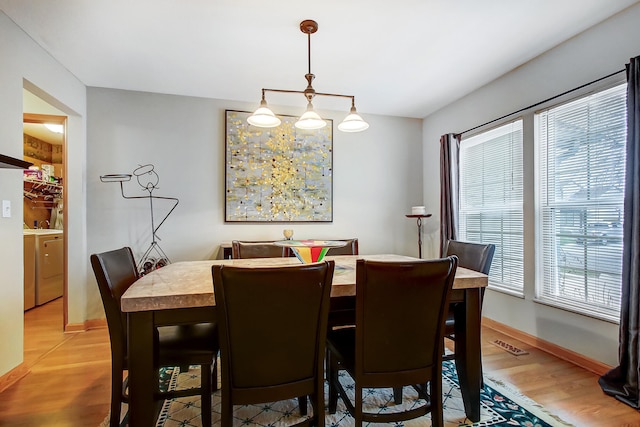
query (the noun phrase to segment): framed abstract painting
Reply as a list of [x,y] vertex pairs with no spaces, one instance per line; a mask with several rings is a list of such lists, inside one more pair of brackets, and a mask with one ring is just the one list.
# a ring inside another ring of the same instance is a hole
[[301,130],[294,127],[297,117],[277,115],[283,123],[274,128],[259,128],[248,124],[247,119],[252,113],[242,111],[226,110],[225,161],[225,222],[332,222],[332,178],[333,149],[332,145],[333,123],[329,120],[324,128],[316,130]]

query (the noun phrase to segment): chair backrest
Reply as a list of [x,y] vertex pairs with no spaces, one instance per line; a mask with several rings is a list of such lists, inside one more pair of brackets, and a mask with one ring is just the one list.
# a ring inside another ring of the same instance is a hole
[[271,402],[318,392],[322,396],[323,378],[323,366],[330,293],[334,267],[333,260],[320,263],[279,267],[249,268],[216,265],[212,267],[213,283],[220,337],[222,390],[229,395],[233,404]]
[[391,262],[358,260],[356,268],[356,347],[355,380],[365,387],[388,386],[396,381],[400,385],[413,383],[417,384],[432,376],[433,369],[437,369],[441,361],[445,321],[458,259],[453,256],[441,259],[400,262]]
[[347,243],[345,246],[341,247],[330,248],[327,252],[326,256],[341,255],[359,255],[358,241],[357,237],[352,239],[334,239],[332,240],[343,241]]
[[287,248],[275,245],[272,241],[244,241],[232,240],[232,258],[235,259],[258,258],[264,258],[283,257],[288,256]]
[[120,304],[121,298],[125,291],[139,278],[133,253],[129,247],[97,254],[90,255],[91,263],[98,285],[104,308],[110,336],[112,353],[112,357],[126,357],[126,341],[127,327],[126,314],[121,311]]
[[448,240],[445,250],[445,256],[456,255],[459,260],[459,266],[465,268],[477,271],[487,275],[489,274],[490,269],[495,250],[495,244],[482,244],[452,240]]

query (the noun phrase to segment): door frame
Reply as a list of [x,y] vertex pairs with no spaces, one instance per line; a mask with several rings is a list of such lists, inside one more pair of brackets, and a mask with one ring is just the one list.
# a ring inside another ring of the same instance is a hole
[[[67,176],[68,163],[67,152],[67,124],[68,116],[64,115],[55,115],[32,113],[23,113],[23,123],[39,123],[60,124],[63,126],[62,143],[62,158],[63,166],[62,177],[63,187],[68,185]],[[64,249],[63,290],[63,323],[62,327],[64,332],[67,332],[68,318],[68,244],[69,239],[65,236],[63,245]],[[68,230],[67,199],[68,191],[63,191],[63,231]]]

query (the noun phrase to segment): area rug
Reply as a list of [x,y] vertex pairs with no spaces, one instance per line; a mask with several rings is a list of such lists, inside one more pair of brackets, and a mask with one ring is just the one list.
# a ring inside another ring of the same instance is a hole
[[[445,422],[445,427],[509,427],[513,426],[540,427],[571,426],[558,418],[548,413],[539,405],[505,385],[486,378],[481,395],[481,421],[472,424],[465,416],[454,362],[448,361],[443,364],[443,398]],[[290,401],[257,405],[235,406],[234,411],[234,426],[253,427],[273,427],[293,424],[301,420],[296,399]],[[188,397],[165,401],[156,427],[200,427],[200,397]],[[402,405],[394,405],[392,390],[365,390],[365,410],[375,412],[389,412],[423,403],[414,391],[405,386]],[[188,388],[199,384],[199,367],[191,367],[190,371],[182,373],[178,368],[167,369],[162,372],[161,378],[165,378],[165,384],[172,389]],[[347,412],[342,402],[339,398],[337,414],[326,414],[325,423],[327,427],[349,427],[354,425],[354,420]],[[212,395],[212,418],[214,426],[220,424],[220,391]],[[430,415],[394,425],[410,427],[431,427]],[[353,389],[349,376],[341,371],[340,380],[349,391]],[[308,413],[313,413],[310,404]],[[372,426],[377,424],[366,424]]]

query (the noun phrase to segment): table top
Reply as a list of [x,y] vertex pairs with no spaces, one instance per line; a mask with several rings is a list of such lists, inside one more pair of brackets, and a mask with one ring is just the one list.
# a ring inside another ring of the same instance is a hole
[[[271,267],[291,265],[301,265],[299,259],[292,257],[281,258],[237,259],[194,261],[177,262],[153,271],[137,280],[123,295],[121,301],[121,309],[125,312],[130,312],[211,306],[215,305],[212,280],[211,266],[217,264],[246,267]],[[386,255],[355,255],[327,256],[324,260],[335,260],[335,268],[331,293],[331,297],[350,296],[355,295],[355,268],[357,259],[384,261],[414,261],[418,258],[388,254]],[[488,280],[487,276],[478,272],[459,267],[457,268],[453,289],[479,288],[487,286]]]

